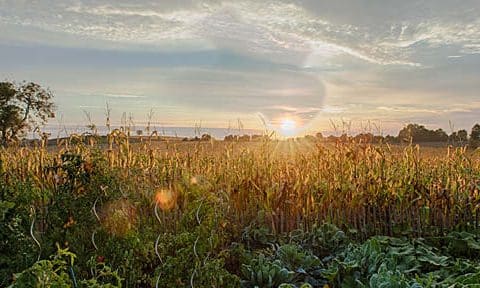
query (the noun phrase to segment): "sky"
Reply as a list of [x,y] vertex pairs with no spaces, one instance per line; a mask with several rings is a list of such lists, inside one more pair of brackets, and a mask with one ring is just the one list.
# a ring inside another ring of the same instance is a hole
[[0,0],[0,80],[35,82],[54,91],[58,117],[49,123],[72,125],[87,122],[85,112],[98,125],[105,123],[106,102],[111,110],[112,122],[120,124],[123,112],[139,125],[146,122],[150,111],[154,122],[165,126],[244,127],[294,130],[298,133],[344,129],[353,131],[370,130],[385,134],[395,134],[407,123],[419,123],[431,128],[442,128],[448,132],[454,129],[469,129],[480,120],[480,0],[342,0],[252,1],[248,0],[220,1],[171,0],[153,1],[92,0],[88,1],[53,1]]

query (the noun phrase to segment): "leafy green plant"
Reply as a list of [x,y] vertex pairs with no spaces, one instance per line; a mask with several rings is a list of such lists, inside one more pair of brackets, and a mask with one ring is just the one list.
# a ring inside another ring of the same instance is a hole
[[288,244],[279,247],[276,252],[276,258],[280,260],[289,270],[296,271],[309,271],[313,269],[318,269],[322,264],[320,260],[314,255],[310,254],[306,251],[295,245]]
[[221,225],[222,217],[222,210],[217,209],[220,200],[207,192],[202,193],[198,188],[185,192],[186,202],[180,224],[176,233],[168,233],[160,234],[158,250],[161,262],[157,270],[158,276],[155,284],[159,287],[167,287],[173,285],[180,287],[239,287],[239,278],[226,270],[224,259],[214,254],[221,254],[225,239],[225,228]]
[[313,251],[317,255],[322,258],[328,256],[334,255],[338,251],[342,250],[348,245],[350,241],[345,232],[341,230],[334,225],[326,223],[318,226],[311,227],[313,228],[307,233],[301,230],[297,230],[290,233],[289,237],[291,242],[296,243]]
[[287,283],[293,280],[295,273],[283,267],[280,260],[269,261],[262,253],[256,258],[252,259],[252,261],[248,264],[244,264],[242,267],[242,275],[244,280],[242,282],[242,287],[248,287],[271,288],[277,287],[283,283]]
[[466,232],[453,232],[449,233],[445,239],[448,244],[447,248],[449,253],[456,256],[461,256],[469,258],[475,258],[480,256],[480,242],[477,236],[473,234]]
[[397,270],[389,270],[386,265],[381,265],[377,273],[374,273],[370,278],[368,286],[362,284],[362,287],[390,288],[419,288],[423,287],[416,283],[411,284],[411,283],[404,274]]
[[[77,281],[73,267],[76,255],[68,251],[68,249],[62,249],[57,244],[57,253],[52,255],[50,260],[41,260],[36,262],[29,268],[21,272],[14,275],[14,282],[10,287],[14,288],[17,287],[78,287],[79,285],[83,287],[121,287],[121,278],[107,266],[100,264],[95,267],[94,278],[87,280]],[[102,279],[111,279],[114,283],[104,283],[98,281]]]

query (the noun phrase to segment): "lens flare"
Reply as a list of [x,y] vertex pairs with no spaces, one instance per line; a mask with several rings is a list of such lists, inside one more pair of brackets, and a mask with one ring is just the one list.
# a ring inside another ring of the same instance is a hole
[[137,222],[137,213],[135,205],[131,203],[128,199],[120,199],[107,203],[101,211],[101,222],[104,229],[111,234],[118,236],[123,236],[127,235],[130,231],[136,228]]
[[174,194],[171,190],[165,189],[161,188],[163,189],[156,190],[158,191],[155,194],[155,201],[162,210],[167,211],[171,209],[175,206],[176,202],[175,196]]

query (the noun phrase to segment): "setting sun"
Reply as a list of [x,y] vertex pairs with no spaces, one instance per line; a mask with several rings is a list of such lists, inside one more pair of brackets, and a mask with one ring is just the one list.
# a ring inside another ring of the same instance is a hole
[[284,118],[286,119],[282,119],[280,125],[280,132],[285,136],[292,136],[295,134],[297,127],[297,123],[296,121],[289,118]]

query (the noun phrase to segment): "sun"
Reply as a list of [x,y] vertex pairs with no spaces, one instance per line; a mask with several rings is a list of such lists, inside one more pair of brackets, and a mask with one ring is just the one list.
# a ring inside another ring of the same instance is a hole
[[280,127],[281,133],[285,136],[293,136],[295,133],[297,128],[297,124],[295,120],[288,118],[283,118],[280,123]]

